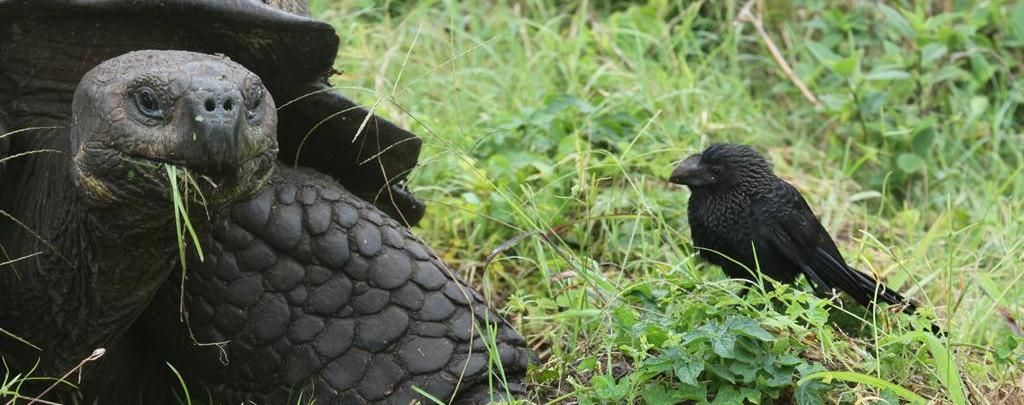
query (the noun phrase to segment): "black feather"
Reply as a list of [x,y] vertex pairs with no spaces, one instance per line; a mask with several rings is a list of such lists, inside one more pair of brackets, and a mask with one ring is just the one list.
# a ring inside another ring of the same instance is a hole
[[774,175],[769,162],[747,145],[716,144],[707,148],[703,153],[689,157],[673,173],[670,181],[688,186],[691,191],[688,214],[693,241],[704,259],[723,268],[725,274],[735,278],[756,279],[748,269],[760,268],[763,274],[784,283],[791,283],[801,274],[805,275],[818,294],[828,296],[840,291],[846,292],[862,305],[873,305],[876,301],[902,305],[912,314],[916,307],[897,292],[883,285],[872,277],[848,266],[832,239],[796,188]]

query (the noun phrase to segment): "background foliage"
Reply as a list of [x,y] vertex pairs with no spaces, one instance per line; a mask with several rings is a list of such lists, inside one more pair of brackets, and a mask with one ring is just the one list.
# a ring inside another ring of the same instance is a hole
[[[1024,195],[1024,79],[1024,3],[1012,1],[771,1],[754,8],[771,40],[821,104],[807,101],[776,63],[751,25],[736,23],[741,4],[732,2],[480,1],[376,1],[312,2],[316,15],[333,23],[343,40],[335,85],[425,137],[425,152],[410,185],[431,204],[418,233],[503,309],[530,341],[542,361],[531,374],[532,401],[575,403],[862,403],[866,402],[1014,403],[1024,396],[1024,339],[1014,318],[1024,318],[1022,275]],[[724,279],[719,270],[696,261],[685,219],[687,191],[663,180],[676,162],[715,141],[750,143],[771,158],[778,174],[800,187],[853,266],[873,273],[922,304],[922,316],[909,317],[815,297],[805,283],[740,297],[741,282]],[[933,316],[948,334],[939,338],[922,333]]]

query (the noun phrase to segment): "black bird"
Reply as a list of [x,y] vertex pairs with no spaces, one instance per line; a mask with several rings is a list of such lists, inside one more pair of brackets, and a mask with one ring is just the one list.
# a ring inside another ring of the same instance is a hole
[[899,294],[881,284],[873,278],[848,266],[833,241],[796,188],[774,175],[770,163],[748,145],[714,144],[701,153],[687,157],[671,174],[670,182],[688,186],[691,191],[688,214],[693,241],[702,258],[721,267],[729,277],[756,280],[753,270],[760,268],[762,273],[782,283],[791,283],[801,274],[806,276],[818,294],[831,296],[841,290],[849,294],[859,303],[866,306],[878,300],[891,304],[905,305],[909,313],[914,311],[914,305]]

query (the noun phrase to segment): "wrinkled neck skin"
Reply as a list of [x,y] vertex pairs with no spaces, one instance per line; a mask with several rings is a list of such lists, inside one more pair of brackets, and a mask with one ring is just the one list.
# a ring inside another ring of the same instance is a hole
[[[38,255],[0,268],[0,326],[42,348],[45,352],[27,351],[25,346],[0,339],[0,352],[24,354],[17,357],[21,367],[29,366],[40,356],[44,372],[64,373],[98,347],[109,347],[128,327],[145,307],[159,287],[176,267],[177,243],[171,203],[156,204],[143,210],[138,207],[92,207],[85,199],[72,179],[69,157],[53,154],[25,161],[14,179],[7,179],[5,186],[14,184],[17,194],[4,192],[0,199],[0,208],[19,220],[24,227],[5,219],[0,222],[0,241],[8,258]],[[44,148],[67,148],[67,136],[63,130],[52,130],[44,137],[36,137]],[[193,219],[193,224],[200,226],[206,221]]]
[[[7,116],[9,129],[56,126],[61,128],[31,130],[10,137],[20,151],[57,150],[11,160],[0,188],[0,209],[24,224],[20,225],[0,215],[0,263],[26,256],[35,255],[0,268],[0,327],[44,349],[42,353],[0,334],[0,351],[16,369],[29,367],[41,357],[41,371],[63,374],[98,347],[108,347],[133,322],[174,268],[177,244],[172,206],[167,202],[128,207],[92,207],[86,202],[72,178],[69,132],[73,91],[82,75],[98,63],[122,52],[124,40],[145,44],[146,38],[103,34],[96,26],[49,24],[47,28],[27,23],[0,27],[0,110]],[[24,52],[25,47],[38,49],[38,52]],[[192,222],[199,227],[206,218]],[[37,66],[36,70],[26,70],[25,66]],[[101,49],[93,45],[108,44]]]

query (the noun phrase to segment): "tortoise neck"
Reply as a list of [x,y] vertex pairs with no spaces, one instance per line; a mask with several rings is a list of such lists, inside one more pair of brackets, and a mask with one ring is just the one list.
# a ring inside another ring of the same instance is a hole
[[[4,299],[15,299],[19,305],[3,304],[8,308],[20,308],[19,313],[0,313],[2,327],[42,348],[41,366],[44,371],[59,373],[71,368],[98,347],[110,348],[138,317],[168,277],[176,267],[177,250],[172,221],[167,224],[166,232],[136,232],[120,235],[112,232],[105,222],[109,217],[87,214],[80,199],[66,207],[57,208],[59,217],[44,226],[45,231],[38,235],[45,243],[36,244],[39,259],[17,264],[13,269],[18,275],[16,290],[4,286],[6,291],[19,291]],[[0,284],[11,284],[12,279],[3,280],[6,276],[0,274]],[[20,361],[36,361],[32,358]]]
[[[50,149],[65,152],[41,154],[13,161],[17,166],[7,175],[4,186],[16,191],[8,192],[0,188],[0,206],[10,217],[0,218],[0,257],[0,262],[28,257],[0,268],[0,317],[0,327],[44,349],[42,366],[49,371],[64,372],[98,347],[107,347],[131,325],[175,267],[177,248],[172,207],[167,203],[166,212],[148,212],[126,215],[124,210],[91,207],[76,187],[69,165],[67,129],[42,130],[30,138],[31,146],[36,149]],[[24,353],[26,346],[0,339],[0,352]],[[29,367],[36,358],[17,359]]]
[[60,283],[64,292],[61,298],[53,297],[48,303],[48,312],[41,316],[59,321],[49,326],[46,333],[60,332],[55,336],[43,338],[44,350],[53,356],[42,363],[55,371],[68,369],[97,348],[111,348],[140,315],[175,268],[176,249],[172,229],[167,235],[151,234],[139,234],[121,237],[105,232],[93,232],[100,220],[91,216],[83,216],[80,220],[84,224],[93,224],[68,231],[73,235],[62,242],[62,247],[73,246],[74,257],[52,257],[53,263],[58,271],[74,273],[78,276],[57,275],[51,268],[51,277],[46,284],[35,286],[37,291],[45,291]]

